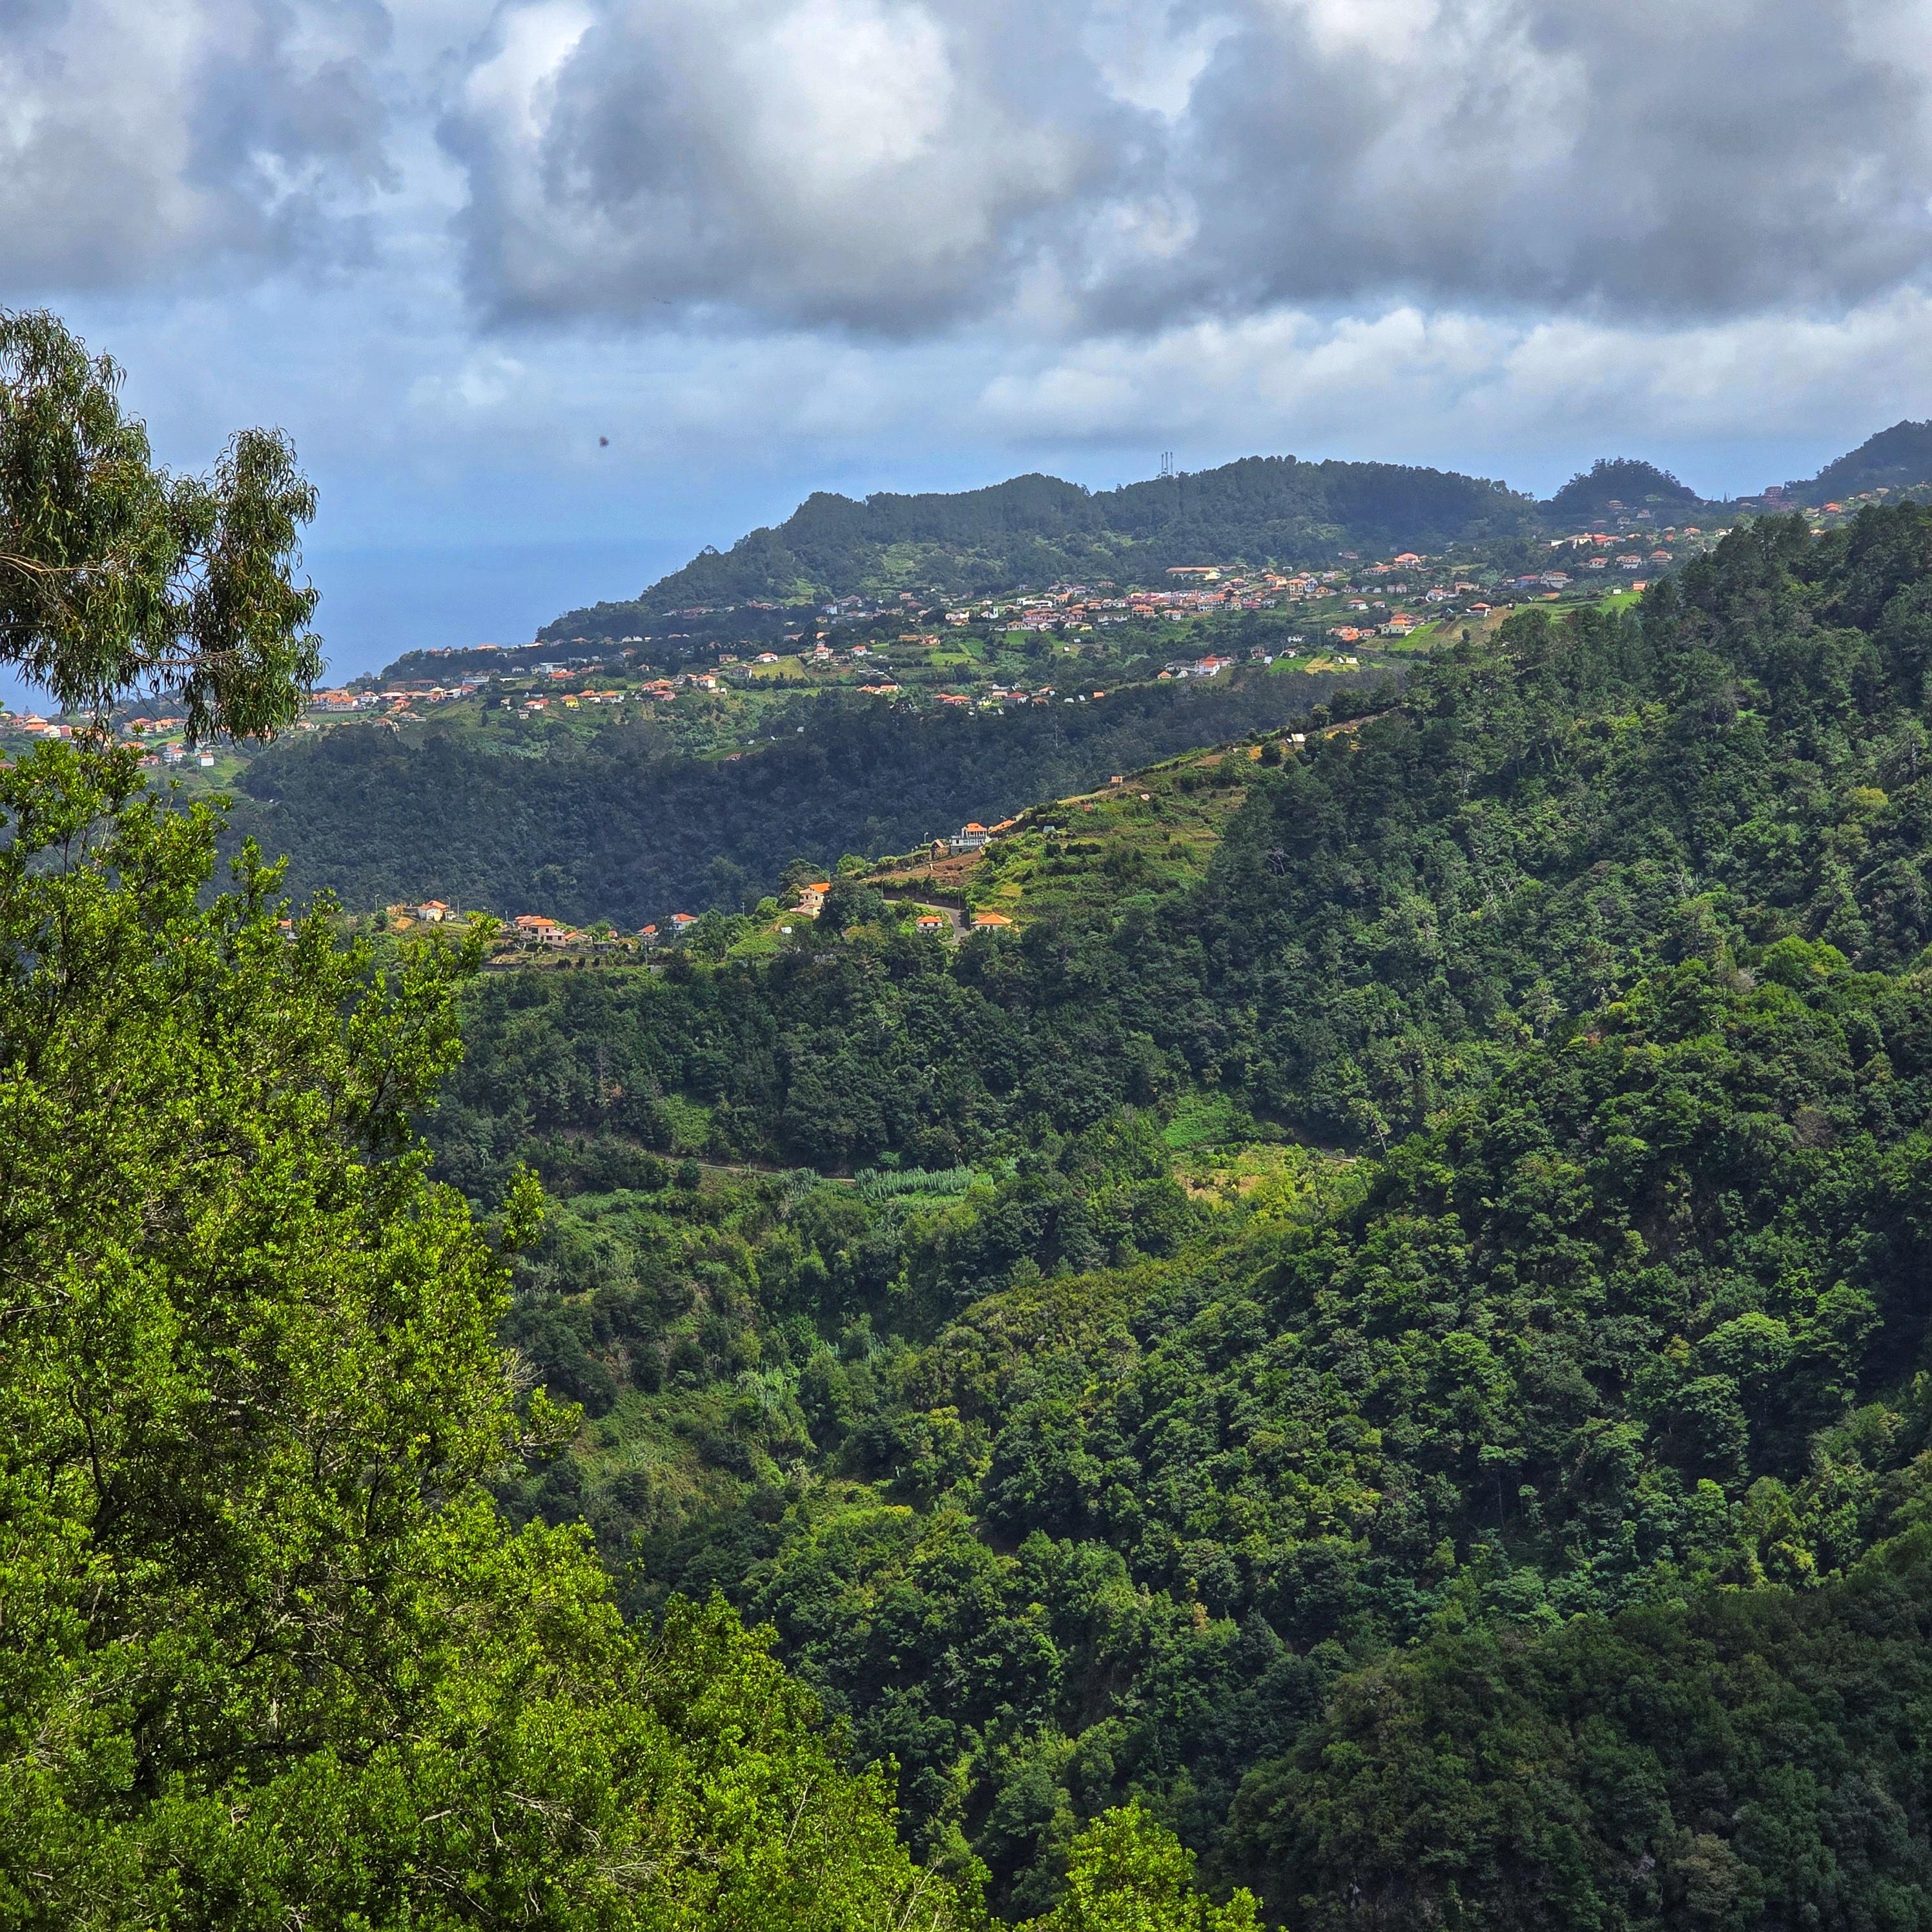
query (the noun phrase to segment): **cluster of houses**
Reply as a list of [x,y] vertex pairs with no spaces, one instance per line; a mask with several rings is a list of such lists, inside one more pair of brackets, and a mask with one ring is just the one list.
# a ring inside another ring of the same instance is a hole
[[[935,694],[935,702],[948,707],[977,706],[984,709],[997,709],[1008,706],[1052,704],[1057,698],[1064,704],[1088,702],[1088,694],[1062,695],[1052,686],[1042,686],[1033,690],[994,685],[976,696],[970,692],[940,692]],[[1094,700],[1105,698],[1105,691],[1096,689],[1090,694]]]
[[[651,948],[679,941],[698,922],[694,915],[673,913],[662,926],[654,922],[640,928],[634,934],[600,936],[548,916],[527,913],[514,915],[508,922],[508,931],[513,942],[538,950],[591,950],[615,944]],[[1016,827],[1018,820],[1010,818],[989,827],[975,821],[967,824],[958,832],[933,842],[932,854],[935,860],[976,854],[994,837]],[[465,916],[458,908],[439,898],[430,898],[388,908],[390,916],[410,923],[436,926],[459,921]],[[795,887],[792,912],[797,916],[815,920],[821,914],[831,890],[830,879],[818,879]],[[944,938],[955,922],[942,914],[926,911],[915,917],[914,928],[922,934]],[[973,915],[970,924],[976,929],[992,930],[1011,927],[1013,921],[1001,914],[984,912]]]
[[34,739],[54,737],[67,739],[74,736],[74,728],[71,724],[50,721],[31,711],[18,714],[7,714],[4,718],[5,727],[11,731]]
[[[476,696],[501,673],[472,674],[446,683],[427,680],[405,680],[383,685],[319,690],[313,693],[298,729],[314,731],[333,722],[362,720],[395,724],[421,721],[430,709]],[[520,676],[539,680],[577,680],[566,688],[536,687],[520,691],[510,700],[519,714],[529,718],[592,707],[668,701],[682,689],[718,690],[721,680],[716,672],[696,669],[645,680],[624,688],[596,687],[584,682],[588,673],[581,664],[538,663]]]
[[[957,833],[933,841],[932,852],[935,860],[979,852],[996,836],[1017,826],[1018,820],[1010,818],[990,827],[971,821]],[[831,888],[830,880],[820,880],[797,886],[793,910],[796,916],[815,920],[820,916]],[[938,912],[924,911],[914,916],[914,929],[921,935],[944,939],[951,933],[956,921]],[[989,910],[974,913],[968,922],[974,930],[991,931],[1010,928],[1014,922],[1007,916]]]
[[1010,817],[988,827],[976,821],[968,822],[959,832],[934,840],[931,850],[935,860],[980,852],[994,838],[1016,829],[1020,821]]
[[[514,916],[508,924],[512,938],[526,946],[540,949],[590,948],[612,942],[564,922],[542,915],[524,914]],[[451,904],[434,898],[388,908],[389,914],[419,924],[437,926],[459,921],[464,915]],[[695,916],[682,912],[671,914],[662,928],[653,922],[640,929],[626,941],[649,946],[676,941],[698,922]]]
[[1076,632],[1120,623],[1231,608],[1253,610],[1272,607],[1286,596],[1319,594],[1320,580],[1311,576],[1292,577],[1270,571],[1234,576],[1224,581],[1220,566],[1180,565],[1167,571],[1174,587],[1118,592],[1114,585],[1060,584],[1015,602],[991,602],[948,610],[945,622],[958,626],[977,619],[1001,623],[1009,630]]
[[[1119,592],[1113,585],[1063,584],[1014,602],[986,602],[948,610],[944,621],[956,626],[980,619],[1018,630],[1054,630],[1064,634],[1112,624],[1232,611],[1275,608],[1312,600],[1344,599],[1368,621],[1334,633],[1341,642],[1376,635],[1403,637],[1433,620],[1444,605],[1459,604],[1464,611],[1481,615],[1492,607],[1464,601],[1478,596],[1481,585],[1456,575],[1444,561],[1408,550],[1388,559],[1363,564],[1353,552],[1342,554],[1345,568],[1291,572],[1232,570],[1209,564],[1174,566],[1166,572],[1170,587]],[[1168,664],[1160,676],[1212,676],[1236,660],[1213,655]],[[1412,596],[1430,609],[1425,613],[1391,608],[1386,599]]]
[[[510,922],[513,934],[524,943],[541,948],[589,947],[598,943],[592,934],[545,916],[520,914]],[[636,943],[648,947],[676,941],[698,922],[695,916],[681,912],[671,914],[662,928],[653,922],[640,928],[632,937]]]
[[[217,763],[216,753],[205,747],[192,747],[176,739],[158,735],[182,731],[188,721],[178,716],[132,720],[118,728],[118,735],[124,745],[142,748],[137,762],[142,768],[178,768],[212,769]],[[78,728],[70,722],[50,720],[31,710],[17,713],[0,712],[0,730],[33,741],[74,739]]]

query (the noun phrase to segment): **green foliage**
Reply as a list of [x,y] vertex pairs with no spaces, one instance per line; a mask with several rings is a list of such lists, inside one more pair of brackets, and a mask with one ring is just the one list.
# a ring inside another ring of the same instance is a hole
[[1254,1932],[1257,1922],[1252,1897],[1241,1892],[1225,1907],[1211,1904],[1194,1889],[1194,1856],[1138,1804],[1103,1814],[1076,1840],[1070,1858],[1066,1897],[1052,1911],[1031,1922],[1028,1932]]
[[280,434],[255,429],[235,436],[209,477],[172,476],[153,464],[145,426],[122,411],[119,370],[108,358],[93,358],[57,319],[45,312],[0,313],[0,659],[44,683],[64,706],[100,710],[119,696],[165,688],[178,695],[190,736],[266,734],[291,722],[320,664],[319,641],[306,631],[316,593],[293,584],[299,528],[314,516],[315,497]]
[[868,1203],[876,1204],[896,1197],[909,1195],[941,1196],[966,1194],[977,1177],[971,1167],[959,1166],[934,1172],[922,1168],[865,1169],[854,1177],[858,1191]]
[[[1926,701],[1932,515],[1907,506],[1816,538],[1795,520],[1751,525],[1629,617],[1517,618],[1494,643],[1446,652],[1251,786],[1198,889],[940,954],[870,931],[765,968],[596,987],[485,986],[436,1144],[466,1186],[506,1172],[530,1129],[648,1138],[655,1093],[701,1096],[720,1157],[976,1167],[986,1178],[940,1201],[748,1174],[635,1220],[616,1273],[652,1299],[634,1340],[604,1339],[586,1262],[562,1263],[547,1289],[609,1376],[612,1407],[514,1499],[518,1510],[590,1520],[638,1610],[714,1586],[776,1631],[781,1652],[849,1725],[856,1756],[897,1760],[912,1842],[1017,1917],[1105,1910],[1107,1862],[1143,1862],[1142,1923],[1178,1868],[1124,1826],[1076,1852],[1093,1820],[1137,1802],[1198,1855],[1216,1895],[1239,1881],[1289,1924],[1612,1928],[1925,1924],[1924,1550],[1932,1336],[1932,899]],[[1336,1182],[1288,1195],[1179,1186],[1246,1131],[1346,1142],[1353,1161],[1293,1150]]]
[[1276,1874],[1298,1924],[1315,1928],[1450,1923],[1481,1928],[1584,1928],[1925,1923],[1932,1890],[1922,1750],[1898,1721],[1932,1690],[1925,1533],[1917,1528],[1813,1592],[1724,1592],[1570,1623],[1539,1634],[1492,1627],[1438,1636],[1348,1678],[1292,1756],[1255,1774],[1238,1804],[1234,1836],[1244,1856]]
[[[0,778],[0,1103],[6,1118],[0,1412],[0,1919],[18,1926],[426,1925],[841,1927],[953,1922],[953,1894],[910,1868],[894,1835],[884,1780],[838,1768],[809,1697],[721,1606],[672,1605],[652,1628],[627,1628],[578,1532],[504,1522],[484,1485],[569,1424],[539,1394],[518,1405],[495,1335],[505,1306],[502,1264],[454,1193],[429,1183],[406,1125],[455,1052],[452,991],[462,955],[430,947],[379,974],[365,950],[338,945],[325,908],[280,931],[274,874],[244,854],[236,892],[204,904],[217,828],[206,808],[176,814],[146,796],[130,758],[51,746]],[[506,1235],[530,1236],[526,1186],[505,1220]]]

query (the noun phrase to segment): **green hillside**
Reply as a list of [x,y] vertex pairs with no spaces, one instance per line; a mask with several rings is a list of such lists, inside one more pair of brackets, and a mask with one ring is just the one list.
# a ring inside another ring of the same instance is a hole
[[479,729],[472,718],[404,732],[344,729],[275,746],[242,772],[234,828],[290,858],[290,886],[302,896],[326,887],[356,910],[430,896],[506,915],[530,910],[580,922],[609,918],[628,929],[677,911],[737,906],[773,888],[787,860],[801,856],[829,866],[848,851],[902,851],[975,818],[986,822],[1186,748],[1279,725],[1336,688],[1342,674],[1271,676],[1258,666],[1252,674],[1127,688],[1098,703],[1037,704],[1005,713],[900,712],[863,698],[829,698],[769,721],[770,742],[733,760],[680,754],[663,730],[634,724]]
[[1169,566],[1237,561],[1295,565],[1333,562],[1337,548],[1427,550],[1518,535],[1536,527],[1535,505],[1498,483],[1426,468],[1257,456],[1208,471],[1095,491],[1038,474],[958,494],[876,494],[860,501],[825,492],[814,494],[780,526],[752,531],[724,553],[709,550],[628,604],[605,604],[567,614],[540,634],[547,638],[621,635],[638,617],[674,608],[886,591],[916,586],[958,593],[1047,584],[1066,578],[1155,581]]
[[[722,1587],[850,1724],[856,1757],[894,1756],[912,1844],[950,1870],[983,1863],[1002,1912],[1041,1910],[1086,1821],[1131,1798],[1172,1822],[1217,1885],[1255,1885],[1271,1921],[1303,1928],[1637,1928],[1921,1924],[1932,1907],[1932,1783],[1924,1750],[1932,1123],[1932,514],[1906,506],[1818,536],[1795,518],[1746,526],[1632,613],[1528,614],[1417,667],[1399,700],[1282,755],[1207,766],[1229,790],[1210,824],[1176,792],[1168,861],[1153,785],[1107,835],[1017,851],[1040,915],[957,945],[914,936],[862,880],[847,881],[775,961],[491,978],[466,1007],[469,1054],[430,1129],[442,1171],[483,1199],[531,1159],[561,1203],[519,1274],[506,1333],[586,1423],[568,1449],[505,1490],[512,1512],[590,1523],[633,1610]],[[1088,892],[1131,851],[1162,869]]]
[[1788,486],[1795,500],[1808,504],[1822,504],[1881,489],[1901,490],[1932,483],[1932,422],[1903,421],[1873,435],[1856,448],[1827,465],[1810,481]]

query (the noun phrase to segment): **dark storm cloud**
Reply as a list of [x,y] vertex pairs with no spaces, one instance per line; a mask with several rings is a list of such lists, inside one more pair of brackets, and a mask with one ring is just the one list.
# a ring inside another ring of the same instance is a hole
[[494,317],[645,319],[696,308],[760,326],[842,327],[904,338],[1006,317],[1034,334],[1159,328],[1280,308],[1579,314],[1646,324],[1846,308],[1924,281],[1932,238],[1932,0],[415,0],[398,15],[416,51],[399,54],[378,0],[0,0],[0,292],[134,285],[229,262],[309,261],[352,248],[376,191],[401,185],[405,218],[442,222],[441,184],[392,172],[391,151],[419,142],[431,100],[463,197],[454,236],[474,308]]
[[0,0],[0,301],[64,290],[118,288],[206,271],[238,258],[280,260],[334,252],[344,241],[345,199],[392,179],[382,152],[384,124],[379,70],[388,39],[386,14],[372,0]]
[[497,312],[642,314],[652,302],[722,304],[768,320],[904,332],[1024,306],[1076,327],[1166,325],[1190,314],[1256,311],[1283,302],[1583,307],[1609,316],[1689,318],[1856,302],[1922,276],[1930,241],[1926,6],[1778,0],[1601,7],[1546,0],[1236,0],[1225,6],[1073,0],[1048,8],[985,0],[536,0],[507,6],[478,50],[444,134],[472,188],[464,233],[472,290]]
[[1714,316],[1779,304],[1850,304],[1922,274],[1931,240],[1926,76],[1904,63],[1924,53],[1927,14],[1918,6],[1853,9],[1809,0],[1717,0],[1717,4],[1496,4],[1451,0],[1441,6],[1255,7],[1217,49],[1178,131],[1172,166],[1203,220],[1202,245],[1168,290],[1221,305],[1354,299],[1367,292],[1477,306],[1594,304],[1627,316]]

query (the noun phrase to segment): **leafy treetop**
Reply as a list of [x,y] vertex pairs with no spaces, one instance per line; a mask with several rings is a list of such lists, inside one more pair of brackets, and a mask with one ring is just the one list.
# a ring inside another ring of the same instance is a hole
[[164,687],[178,692],[190,736],[266,735],[290,722],[320,668],[319,640],[308,628],[317,592],[296,582],[298,529],[314,515],[315,495],[281,433],[253,428],[233,436],[209,476],[176,476],[154,462],[145,425],[122,407],[122,370],[107,356],[93,356],[59,320],[46,312],[0,312],[0,659],[46,685],[63,707],[98,711],[130,691]]

